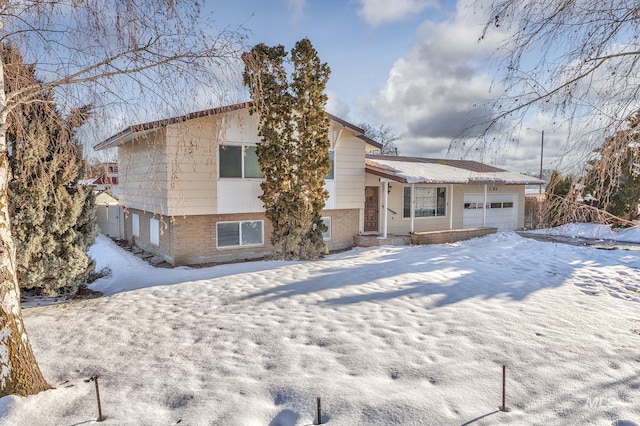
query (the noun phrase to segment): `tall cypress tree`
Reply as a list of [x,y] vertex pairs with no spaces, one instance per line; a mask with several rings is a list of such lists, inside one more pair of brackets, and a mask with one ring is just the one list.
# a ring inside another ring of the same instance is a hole
[[[96,209],[92,193],[77,186],[83,171],[82,153],[75,136],[76,129],[83,124],[88,112],[87,107],[72,111],[66,118],[59,112],[51,92],[45,92],[32,102],[14,109],[9,116],[7,136],[12,177],[9,186],[9,206],[16,247],[17,270],[20,287],[38,294],[55,295],[74,295],[96,266],[86,253],[95,240],[97,233],[95,222]],[[36,78],[34,66],[24,64],[20,52],[10,45],[3,45],[2,58],[4,62],[5,82],[14,85],[11,90],[40,84]]]
[[[263,44],[256,45],[251,51],[242,56],[245,63],[244,83],[249,87],[254,105],[253,109],[258,115],[258,128],[261,141],[256,150],[264,179],[260,198],[264,205],[266,215],[273,227],[272,244],[280,246],[282,257],[286,259],[312,259],[320,256],[323,246],[322,233],[326,228],[321,219],[321,211],[329,194],[324,188],[324,177],[329,173],[331,165],[329,155],[330,142],[328,137],[329,121],[325,108],[327,100],[324,90],[330,73],[329,65],[320,62],[316,51],[307,38],[296,43],[289,60],[283,46],[269,47]],[[285,68],[290,63],[294,71],[290,79]]]

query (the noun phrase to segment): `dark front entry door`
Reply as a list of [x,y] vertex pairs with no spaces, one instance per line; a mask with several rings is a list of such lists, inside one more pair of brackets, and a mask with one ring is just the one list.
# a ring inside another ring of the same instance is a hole
[[379,204],[379,188],[376,186],[366,186],[365,191],[365,198],[364,221],[364,232],[378,232]]

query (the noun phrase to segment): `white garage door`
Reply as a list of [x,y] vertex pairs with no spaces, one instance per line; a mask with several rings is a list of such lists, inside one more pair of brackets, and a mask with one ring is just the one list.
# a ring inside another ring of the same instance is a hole
[[[499,231],[510,231],[516,229],[517,207],[515,194],[488,194],[487,198],[485,226],[498,228]],[[463,228],[483,227],[483,206],[484,194],[465,194],[464,199]]]

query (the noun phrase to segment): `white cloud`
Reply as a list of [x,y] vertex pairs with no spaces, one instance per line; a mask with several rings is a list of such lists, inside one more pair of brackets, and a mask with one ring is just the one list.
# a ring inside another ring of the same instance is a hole
[[564,121],[559,123],[549,114],[539,112],[528,117],[511,140],[507,138],[501,139],[492,137],[487,146],[483,156],[500,167],[523,172],[528,172],[537,176],[539,172],[542,140],[541,131],[544,131],[543,169],[545,174],[550,170],[556,169],[571,173],[578,172],[585,160],[573,147],[567,144],[567,140],[572,136],[572,141],[576,134],[581,133],[580,129],[574,128],[570,130]]
[[293,21],[296,22],[300,21],[304,15],[304,7],[307,0],[285,0],[286,4],[291,11]]
[[[403,139],[398,145],[401,154],[440,157],[462,157],[469,158],[475,154],[483,155],[474,147],[464,146],[460,152],[449,152],[451,141],[465,134],[478,134],[478,129],[472,125],[488,118],[492,112],[481,104],[491,97],[492,77],[487,71],[487,58],[495,49],[497,40],[490,39],[478,42],[484,23],[484,17],[472,13],[475,9],[459,4],[456,14],[447,22],[424,21],[417,31],[415,44],[411,52],[396,61],[389,73],[389,78],[372,105],[379,120],[402,133]],[[486,158],[477,158],[485,162]]]
[[401,155],[443,158],[462,158],[479,161],[516,171],[538,172],[540,159],[540,135],[525,128],[545,129],[544,169],[565,168],[571,154],[567,155],[569,131],[566,125],[560,124],[549,115],[532,113],[526,117],[519,134],[510,135],[502,131],[483,138],[477,137],[484,128],[473,124],[490,119],[492,111],[485,102],[501,94],[504,89],[495,79],[494,68],[488,59],[496,50],[505,35],[493,30],[483,42],[478,41],[486,19],[474,0],[460,0],[451,20],[440,22],[426,21],[418,28],[414,45],[410,52],[395,62],[389,73],[387,81],[375,99],[362,108],[367,121],[391,126],[403,136],[397,144]]
[[402,20],[408,16],[419,13],[428,7],[432,7],[437,6],[437,1],[433,0],[395,0],[391,1],[387,0],[357,0],[361,7],[358,11],[358,15],[366,21],[370,25],[375,27],[383,24]]
[[331,90],[327,90],[326,93],[328,97],[328,101],[326,106],[326,110],[330,113],[339,117],[343,119],[348,120],[348,118],[350,111],[349,105],[342,99],[340,98],[338,94]]

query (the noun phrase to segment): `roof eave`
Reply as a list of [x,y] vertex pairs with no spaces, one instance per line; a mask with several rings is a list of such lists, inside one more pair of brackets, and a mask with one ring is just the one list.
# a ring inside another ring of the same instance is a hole
[[96,151],[112,148],[119,145],[119,144],[124,143],[132,136],[132,130],[130,126],[122,131],[99,143],[93,146],[93,149]]
[[[210,116],[252,107],[254,103],[250,101],[231,105],[208,109],[170,118],[134,125],[129,127],[101,142],[92,147],[97,151],[112,148],[131,141],[133,137],[143,132],[164,127],[168,125],[203,117]],[[357,137],[363,140],[375,149],[381,149],[383,145],[365,136],[363,129],[355,125],[332,114],[327,113],[329,119],[346,127],[359,135]]]
[[366,151],[382,150],[380,149],[384,148],[382,144],[370,138],[363,134],[357,136],[360,140],[366,141],[364,142],[372,147],[372,149]]
[[360,134],[364,134],[364,129],[361,128],[353,124],[334,115],[330,113],[327,113],[329,119],[349,128],[353,131]]
[[252,102],[245,102],[237,104],[203,110],[169,118],[133,125],[99,143],[94,146],[94,150],[101,150],[114,147],[130,141],[130,136],[140,133],[165,127],[169,125],[188,121],[194,119],[221,114],[238,110],[252,107]]
[[401,183],[409,183],[406,179],[396,175],[392,172],[370,167],[371,166],[366,166],[365,169],[366,172],[379,177],[389,179]]

